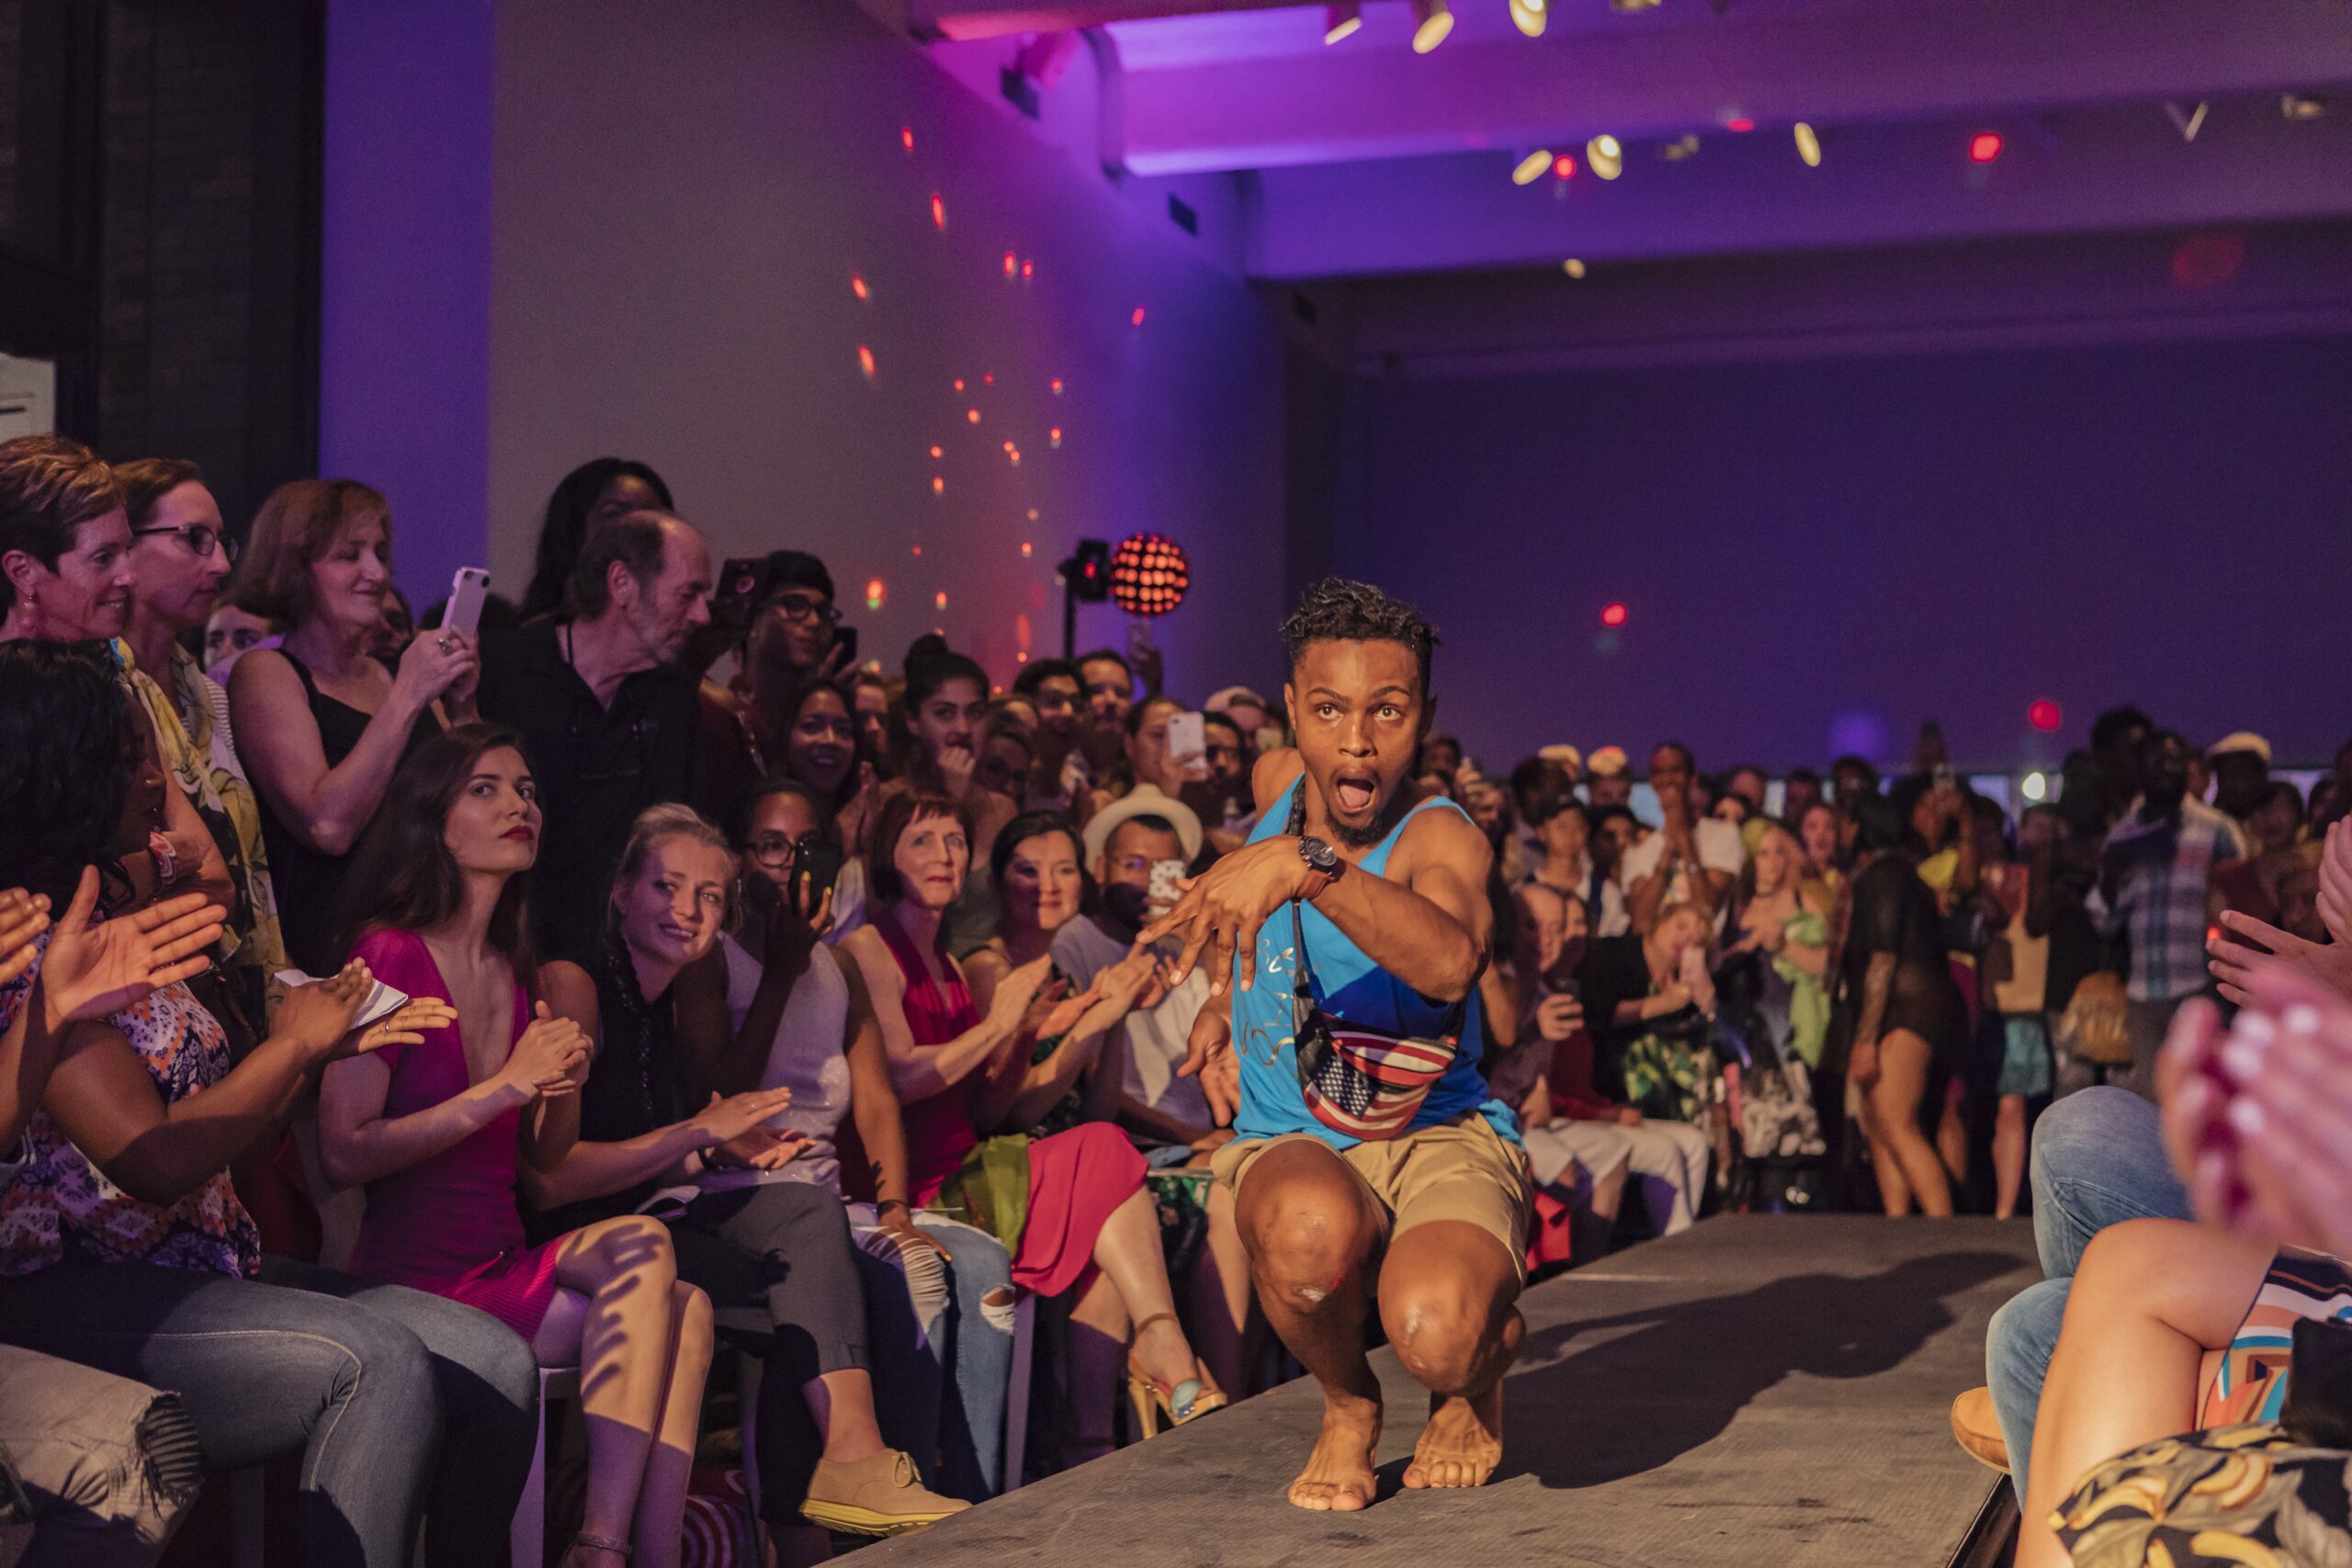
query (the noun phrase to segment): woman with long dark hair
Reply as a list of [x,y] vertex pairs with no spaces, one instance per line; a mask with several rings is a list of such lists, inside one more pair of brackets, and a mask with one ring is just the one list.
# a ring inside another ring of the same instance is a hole
[[587,1068],[588,1036],[531,995],[535,978],[526,886],[540,838],[536,788],[513,730],[470,724],[435,737],[401,765],[355,860],[349,930],[355,954],[396,988],[441,1002],[443,1022],[392,1050],[335,1065],[322,1084],[321,1145],[329,1175],[369,1192],[355,1264],[359,1272],[481,1307],[530,1342],[542,1366],[579,1366],[591,1443],[583,1525],[565,1561],[569,1568],[628,1558],[667,1568],[680,1561],[680,1529],[713,1337],[709,1300],[678,1278],[667,1231],[651,1220],[626,1214],[526,1247],[515,1190],[533,1191],[560,1155],[547,1128],[549,1103],[569,1103]]
[[523,621],[554,615],[561,608],[569,579],[589,533],[595,525],[640,510],[673,511],[674,506],[670,489],[651,468],[639,461],[603,457],[577,467],[558,482],[547,503],[536,548],[533,576],[516,612]]
[[[472,1332],[436,1304],[379,1300],[316,1271],[262,1258],[258,1233],[229,1181],[228,1164],[277,1128],[312,1075],[333,1061],[413,1043],[447,1010],[415,1001],[360,1032],[350,1027],[373,982],[364,963],[288,994],[266,1037],[232,1067],[221,1026],[181,983],[221,929],[222,908],[183,898],[146,909],[112,864],[144,841],[169,786],[154,761],[142,710],[125,693],[105,647],[24,642],[0,646],[0,886],[22,886],[67,913],[40,937],[43,957],[0,989],[0,1030],[62,1031],[36,1116],[0,1195],[0,1340],[175,1391],[194,1422],[208,1468],[241,1468],[300,1451],[300,1560],[310,1564],[405,1563],[432,1487],[435,1560],[480,1561],[479,1540],[510,1512],[530,1455],[527,1405],[508,1422],[471,1392],[500,1374],[492,1357],[460,1369],[435,1341]],[[142,976],[91,994],[88,980],[136,947]]]
[[[543,1226],[611,1223],[608,1216],[655,1213],[670,1226],[683,1275],[728,1306],[764,1309],[771,1337],[760,1396],[762,1507],[772,1529],[795,1531],[804,1521],[853,1533],[884,1536],[931,1523],[967,1506],[923,1487],[913,1457],[884,1441],[849,1220],[839,1197],[814,1184],[775,1178],[806,1142],[796,1131],[769,1124],[791,1105],[790,1088],[751,1090],[696,1108],[702,1085],[689,1079],[676,1037],[674,983],[684,969],[711,956],[734,914],[736,866],[725,836],[689,807],[652,806],[637,818],[609,894],[605,939],[586,965],[553,963],[543,972],[549,1002],[594,1041],[596,1066],[579,1100],[563,1103],[551,1117],[550,1142],[562,1151],[539,1187]],[[800,1423],[802,1404],[823,1445],[813,1472],[794,1472],[782,1437]]]

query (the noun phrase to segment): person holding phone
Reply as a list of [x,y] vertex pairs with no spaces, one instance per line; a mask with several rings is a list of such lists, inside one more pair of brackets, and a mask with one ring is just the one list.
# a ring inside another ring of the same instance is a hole
[[373,819],[399,764],[450,725],[471,720],[480,668],[473,639],[453,629],[413,640],[393,668],[366,651],[379,630],[390,581],[391,516],[384,496],[355,479],[296,480],[271,493],[256,518],[233,588],[237,602],[288,626],[278,649],[255,649],[238,660],[227,690],[237,750],[258,790],[265,842],[288,956],[307,973],[333,973],[344,955],[334,948],[349,854]]

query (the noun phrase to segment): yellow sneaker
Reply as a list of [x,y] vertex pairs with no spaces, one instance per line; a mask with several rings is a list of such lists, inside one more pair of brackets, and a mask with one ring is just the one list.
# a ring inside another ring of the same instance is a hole
[[829,1530],[885,1538],[923,1528],[970,1506],[967,1502],[936,1495],[922,1485],[912,1460],[903,1451],[885,1450],[858,1462],[819,1461],[800,1510],[805,1518]]

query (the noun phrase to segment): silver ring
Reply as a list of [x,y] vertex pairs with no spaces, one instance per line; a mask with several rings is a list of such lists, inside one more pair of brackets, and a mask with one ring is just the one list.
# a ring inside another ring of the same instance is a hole
[[446,652],[449,649],[450,640],[447,635],[437,637],[437,646],[441,651]]

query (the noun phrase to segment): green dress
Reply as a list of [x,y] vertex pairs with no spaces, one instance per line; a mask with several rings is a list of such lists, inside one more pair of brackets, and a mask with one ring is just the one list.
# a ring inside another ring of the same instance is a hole
[[[1810,1069],[1818,1069],[1830,1021],[1831,1006],[1823,977],[1808,973],[1790,960],[1783,952],[1773,956],[1774,972],[1790,987],[1789,1009],[1792,1033],[1788,1048]],[[1782,923],[1783,942],[1825,949],[1829,936],[1825,917],[1801,907]]]

